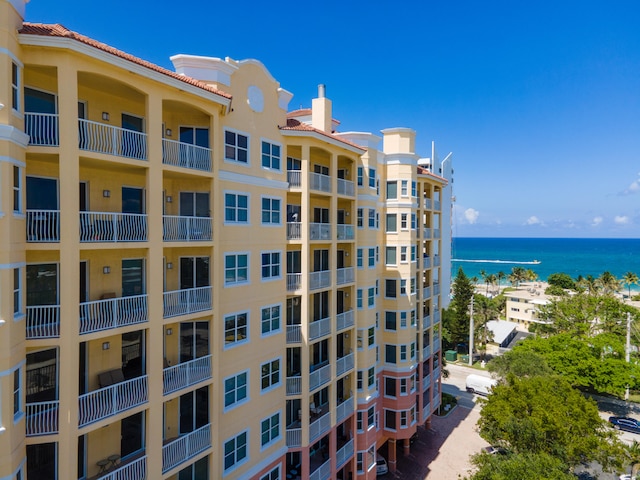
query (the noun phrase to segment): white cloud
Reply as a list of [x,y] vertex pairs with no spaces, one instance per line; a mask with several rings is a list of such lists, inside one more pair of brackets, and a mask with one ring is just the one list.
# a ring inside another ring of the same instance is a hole
[[639,178],[635,179],[626,189],[621,192],[620,191],[620,195],[629,195],[634,194],[640,192],[640,173],[638,174]]
[[616,224],[620,225],[624,225],[629,223],[629,217],[625,216],[615,216],[614,221]]
[[543,225],[543,223],[538,217],[534,215],[535,216],[531,216],[526,220],[525,224],[528,225]]
[[472,208],[469,208],[464,211],[464,215],[465,219],[470,223],[468,224],[475,224],[478,218],[480,213],[476,210]]
[[596,227],[600,225],[603,221],[603,217],[599,216],[597,216],[593,218],[591,225],[592,226]]

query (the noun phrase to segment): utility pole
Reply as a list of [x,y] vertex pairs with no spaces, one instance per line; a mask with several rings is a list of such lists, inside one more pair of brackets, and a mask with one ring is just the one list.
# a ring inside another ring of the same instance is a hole
[[471,298],[470,311],[470,322],[469,345],[469,366],[473,366],[473,357],[474,335],[474,321],[473,317],[474,299],[473,294]]
[[[630,353],[631,347],[630,343],[631,321],[631,316],[630,312],[627,312],[627,321],[626,340],[625,355],[625,359],[626,363],[630,363]],[[625,401],[629,401],[629,384],[627,383],[625,394]]]

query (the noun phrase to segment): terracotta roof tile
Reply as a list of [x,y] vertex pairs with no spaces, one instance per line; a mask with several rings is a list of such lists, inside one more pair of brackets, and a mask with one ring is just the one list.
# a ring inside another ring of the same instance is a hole
[[[293,118],[312,115],[312,109],[310,108],[303,108],[305,109],[300,109],[288,112],[287,115],[288,118]],[[340,121],[334,118],[332,118],[332,122],[336,124],[336,125],[340,125]]]
[[70,30],[59,24],[44,24],[24,22],[22,28],[19,33],[25,35],[33,35],[69,38],[146,68],[215,94],[227,99],[232,99],[231,95],[190,77],[184,76],[144,60],[78,33]]
[[291,118],[287,118],[287,126],[278,127],[282,130],[314,132],[330,138],[345,144],[363,151],[363,152],[367,150],[361,146],[347,140],[338,136],[328,133],[301,122],[299,120]]
[[417,170],[418,174],[426,175],[434,177],[444,182],[444,183],[448,183],[448,180],[441,176],[435,174],[428,169],[418,165]]

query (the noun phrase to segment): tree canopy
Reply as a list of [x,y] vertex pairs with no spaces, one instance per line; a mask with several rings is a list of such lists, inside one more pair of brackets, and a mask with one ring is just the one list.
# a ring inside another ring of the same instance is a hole
[[576,480],[575,476],[569,473],[567,467],[560,459],[544,453],[537,454],[531,453],[515,453],[507,456],[483,454],[477,454],[472,457],[472,463],[477,467],[477,471],[468,480],[519,480],[524,478],[540,480]]
[[505,379],[511,374],[517,377],[528,377],[542,375],[550,375],[554,372],[549,366],[543,355],[535,351],[516,347],[515,349],[508,351],[503,355],[494,358],[487,364],[487,369],[499,377]]

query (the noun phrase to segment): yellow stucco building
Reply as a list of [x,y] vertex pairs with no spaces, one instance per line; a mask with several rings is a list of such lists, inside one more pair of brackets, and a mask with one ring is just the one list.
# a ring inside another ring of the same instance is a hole
[[427,423],[440,400],[440,311],[448,303],[450,260],[451,160],[437,161],[434,148],[424,160],[415,153],[415,131],[404,128],[383,130],[382,137],[360,132],[339,132],[322,85],[311,109],[288,111],[291,97],[259,61],[177,55],[171,59],[176,71],[166,70],[55,24],[24,23],[25,0],[0,0],[0,225],[0,479],[260,479],[374,479],[377,450],[384,449],[391,469],[418,426]]

